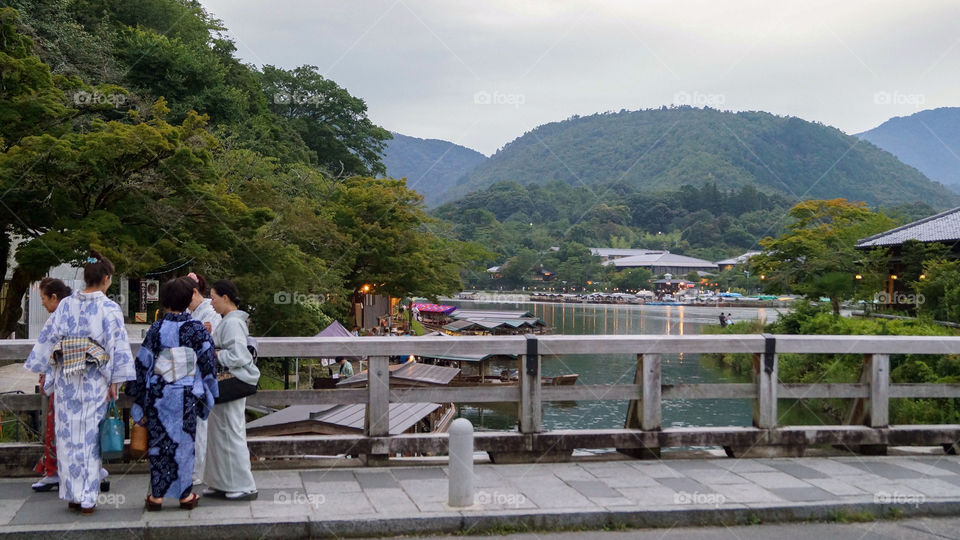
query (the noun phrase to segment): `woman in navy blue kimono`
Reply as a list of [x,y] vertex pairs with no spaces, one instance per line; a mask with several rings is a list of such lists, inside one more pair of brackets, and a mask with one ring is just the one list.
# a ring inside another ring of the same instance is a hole
[[135,382],[127,384],[126,393],[136,401],[131,410],[132,420],[147,427],[151,493],[144,502],[148,511],[160,510],[163,498],[178,498],[182,509],[193,509],[198,505],[199,495],[192,493],[196,418],[207,418],[218,393],[214,344],[205,326],[185,312],[193,296],[194,283],[188,278],[178,278],[164,283],[160,290],[160,301],[166,312],[162,320],[152,324],[137,355]]

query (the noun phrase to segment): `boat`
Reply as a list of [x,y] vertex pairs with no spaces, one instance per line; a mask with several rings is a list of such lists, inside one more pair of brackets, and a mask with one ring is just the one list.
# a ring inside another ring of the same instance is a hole
[[[510,385],[519,384],[519,373],[517,369],[517,355],[489,354],[487,355],[436,355],[421,358],[421,362],[436,365],[443,365],[458,368],[459,374],[450,380],[449,386]],[[572,385],[577,382],[579,374],[575,373],[541,377],[541,385],[546,386],[557,386]]]

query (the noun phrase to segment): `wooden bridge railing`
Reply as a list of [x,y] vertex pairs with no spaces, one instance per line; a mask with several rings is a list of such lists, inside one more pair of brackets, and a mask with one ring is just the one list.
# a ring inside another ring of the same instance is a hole
[[[248,442],[254,455],[262,457],[339,454],[344,453],[382,457],[394,453],[445,453],[446,434],[418,434],[388,435],[389,402],[516,402],[519,422],[517,431],[477,432],[475,448],[487,451],[495,461],[561,459],[577,448],[614,448],[636,455],[657,454],[660,448],[683,446],[724,446],[732,456],[771,446],[795,455],[812,445],[839,445],[870,452],[883,452],[888,445],[941,445],[952,450],[960,439],[960,425],[889,425],[889,398],[960,398],[960,384],[890,384],[889,355],[894,354],[960,354],[960,337],[755,335],[681,336],[615,335],[464,337],[260,338],[260,358],[329,358],[337,356],[369,356],[369,387],[358,389],[262,391],[248,399],[248,404],[275,407],[308,404],[368,404],[364,435],[273,437],[251,437]],[[425,355],[518,354],[520,384],[470,387],[390,388],[388,356]],[[540,385],[542,358],[572,354],[589,355],[631,354],[637,356],[637,370],[633,384],[589,384],[548,387]],[[662,384],[661,355],[675,353],[745,353],[753,355],[753,383]],[[662,400],[677,399],[753,399],[753,426],[662,428]],[[778,358],[781,353],[861,354],[864,358],[861,380],[855,383],[784,384],[778,380]],[[631,400],[625,429],[542,430],[542,402],[581,400]],[[857,401],[847,425],[779,426],[777,403],[778,399],[851,398]],[[0,411],[41,411],[44,403],[39,395],[0,395]],[[33,343],[27,340],[0,341],[0,360],[25,359]]]

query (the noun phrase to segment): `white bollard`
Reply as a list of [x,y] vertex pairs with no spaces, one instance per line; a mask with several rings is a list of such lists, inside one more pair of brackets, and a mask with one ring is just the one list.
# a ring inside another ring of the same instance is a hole
[[473,466],[473,427],[470,421],[464,418],[458,418],[452,422],[449,432],[449,467],[448,490],[448,504],[452,507],[465,507],[474,505],[474,496],[473,481],[474,477]]

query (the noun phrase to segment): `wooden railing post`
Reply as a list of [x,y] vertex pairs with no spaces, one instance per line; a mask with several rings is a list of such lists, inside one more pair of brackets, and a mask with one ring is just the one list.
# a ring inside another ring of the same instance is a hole
[[777,414],[778,356],[775,349],[775,337],[764,334],[765,342],[765,351],[761,354],[755,354],[753,358],[753,367],[752,371],[757,389],[757,398],[754,405],[753,423],[755,427],[763,429],[774,429],[777,425]]
[[[662,427],[662,406],[661,398],[662,394],[661,357],[658,353],[637,354],[637,367],[633,383],[640,388],[638,399],[631,400],[627,412],[626,428],[659,431]],[[645,447],[643,448],[617,448],[618,452],[640,459],[660,458],[660,447]]]
[[661,368],[661,354],[643,354],[641,363],[642,371],[642,401],[641,430],[661,430],[662,424],[661,387],[662,383]]
[[[860,377],[860,382],[869,384],[869,398],[855,400],[847,416],[847,423],[853,425],[864,425],[876,428],[883,428],[889,425],[889,354],[864,354],[864,361]],[[858,445],[854,448],[861,453],[869,455],[886,455],[888,448],[884,445],[874,445]]]
[[868,355],[868,361],[870,376],[870,397],[869,408],[870,412],[869,423],[870,427],[887,427],[889,423],[889,355],[883,354]]
[[537,339],[534,335],[527,335],[527,351],[521,358],[520,372],[521,398],[519,409],[520,432],[525,434],[538,433],[542,431],[541,369],[541,365]]
[[[365,420],[365,435],[369,437],[384,437],[389,436],[389,358],[385,356],[374,356],[369,358],[368,375],[368,397]],[[378,451],[367,456],[367,465],[382,464],[388,456],[388,451]]]

